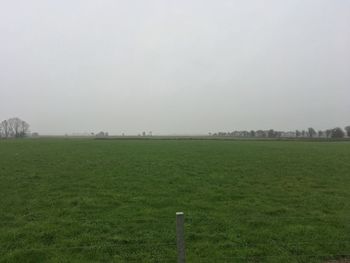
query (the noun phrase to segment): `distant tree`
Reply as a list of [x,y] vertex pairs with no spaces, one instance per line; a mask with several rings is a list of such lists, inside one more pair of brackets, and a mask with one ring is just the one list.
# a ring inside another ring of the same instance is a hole
[[9,129],[10,137],[16,137],[16,133],[15,130],[17,129],[17,125],[16,120],[15,118],[10,118],[9,120],[8,118]]
[[256,134],[254,130],[251,130],[250,133],[250,137],[255,137]]
[[322,137],[323,135],[323,131],[319,130],[318,133],[318,137]]
[[268,137],[270,138],[274,138],[275,136],[275,131],[273,129],[269,129],[271,130],[268,130]]
[[266,135],[265,131],[261,130],[257,130],[255,134],[257,138],[258,137],[262,138],[266,137]]
[[30,127],[28,123],[24,121],[21,120],[20,123],[19,133],[19,137],[24,137],[28,135],[29,131],[29,127]]
[[317,133],[316,132],[313,128],[308,128],[308,133],[309,137],[314,138],[312,137],[316,136]]
[[19,118],[15,117],[17,118],[12,118],[8,120],[8,121],[12,135],[12,137],[18,138],[23,137],[26,135],[29,129],[29,125],[24,121]]
[[2,131],[3,137],[8,138],[10,135],[10,131],[9,124],[7,120],[5,120],[1,122]]
[[303,138],[304,137],[306,136],[306,131],[304,130],[303,129],[301,133]]
[[243,137],[249,137],[250,133],[251,132],[246,131],[242,131],[241,134]]
[[331,137],[332,131],[331,129],[328,129],[324,132],[326,133],[326,137],[329,138]]
[[296,130],[295,135],[296,133],[296,137],[300,137],[301,136],[301,132],[298,130]]
[[343,138],[345,135],[344,131],[340,128],[338,127],[331,130],[331,138]]
[[347,133],[347,136],[350,137],[350,126],[346,126],[345,129]]
[[280,131],[276,131],[275,133],[275,137],[280,138],[282,136],[282,132]]
[[96,134],[95,136],[99,138],[101,138],[108,137],[108,135],[109,137],[108,132],[99,131],[101,132],[97,133]]
[[0,127],[1,125],[1,129],[2,137],[9,138],[11,137],[16,138],[21,138],[27,136],[29,132],[29,124],[19,118],[10,118],[10,119],[2,121]]

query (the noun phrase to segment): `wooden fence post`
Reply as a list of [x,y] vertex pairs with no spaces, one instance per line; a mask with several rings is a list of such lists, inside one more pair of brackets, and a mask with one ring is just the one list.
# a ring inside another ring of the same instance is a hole
[[177,212],[176,215],[176,227],[177,243],[178,261],[178,263],[185,263],[185,249],[184,230],[184,213],[182,212]]

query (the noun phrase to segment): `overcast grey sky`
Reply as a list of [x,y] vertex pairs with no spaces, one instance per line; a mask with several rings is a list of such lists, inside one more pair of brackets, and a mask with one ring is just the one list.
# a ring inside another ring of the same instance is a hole
[[0,120],[17,115],[31,124],[31,130],[46,134],[57,134],[106,130],[113,134],[151,131],[155,134],[194,134],[221,131],[260,129],[294,130],[312,127],[322,129],[350,124],[350,1],[344,0],[217,0],[149,0],[145,1],[69,0],[52,1],[22,0],[0,0]]

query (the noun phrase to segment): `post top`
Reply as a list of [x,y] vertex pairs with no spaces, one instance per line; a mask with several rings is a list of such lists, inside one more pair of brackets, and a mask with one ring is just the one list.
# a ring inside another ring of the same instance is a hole
[[181,212],[176,212],[176,215],[183,215],[185,213]]

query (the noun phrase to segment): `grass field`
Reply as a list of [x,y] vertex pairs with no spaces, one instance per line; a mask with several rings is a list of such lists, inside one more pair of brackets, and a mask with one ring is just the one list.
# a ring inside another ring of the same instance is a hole
[[0,262],[176,262],[175,223],[175,212],[184,211],[186,220],[186,250],[188,262],[325,262],[329,260],[346,258],[350,253],[350,142],[233,141],[195,140],[127,140],[54,139],[0,140]]

